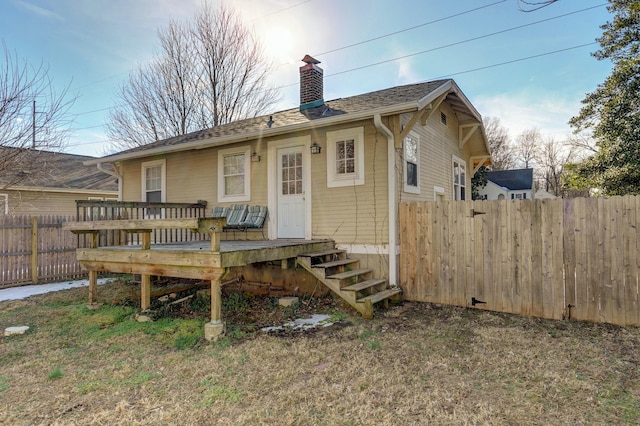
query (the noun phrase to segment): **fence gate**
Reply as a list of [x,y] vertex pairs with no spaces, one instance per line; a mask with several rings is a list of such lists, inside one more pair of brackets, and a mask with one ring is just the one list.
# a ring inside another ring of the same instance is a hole
[[638,231],[640,200],[634,196],[619,197],[540,200],[458,201],[403,203],[400,208],[400,281],[406,299],[470,307],[556,319],[571,318],[625,325],[640,324],[640,308],[638,296],[638,273],[640,266]]

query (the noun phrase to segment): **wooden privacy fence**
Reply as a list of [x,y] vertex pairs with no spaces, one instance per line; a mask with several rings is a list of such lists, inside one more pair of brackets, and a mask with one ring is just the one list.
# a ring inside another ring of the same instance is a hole
[[72,217],[54,216],[0,216],[0,288],[78,278],[85,275],[76,259],[77,237],[66,230],[62,230],[62,223],[76,219]]
[[402,203],[400,207],[400,280],[405,299],[470,307],[556,319],[577,319],[625,325],[640,325],[640,310],[638,284],[640,265],[640,229],[640,198],[635,196],[620,197],[537,200],[465,201]]

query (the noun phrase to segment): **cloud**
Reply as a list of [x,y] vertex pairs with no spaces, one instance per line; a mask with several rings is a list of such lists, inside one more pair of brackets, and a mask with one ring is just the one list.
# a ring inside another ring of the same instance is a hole
[[476,97],[473,101],[474,105],[484,117],[493,116],[499,118],[501,125],[507,129],[512,140],[524,131],[530,129],[537,128],[544,138],[553,138],[559,141],[563,140],[572,134],[572,130],[568,124],[569,120],[578,113],[581,106],[579,99],[564,97],[559,93],[553,92],[539,92],[534,94],[522,91],[520,92],[498,94],[493,96],[484,96]]
[[60,21],[66,20],[63,17],[52,11],[29,3],[25,1],[20,0],[16,0],[16,3],[21,7],[29,12],[45,18]]

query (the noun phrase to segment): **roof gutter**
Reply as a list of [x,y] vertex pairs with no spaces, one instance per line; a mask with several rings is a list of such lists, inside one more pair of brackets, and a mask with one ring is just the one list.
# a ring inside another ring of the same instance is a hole
[[156,155],[182,151],[202,149],[239,142],[274,136],[318,127],[318,125],[324,126],[328,126],[352,121],[370,119],[376,115],[385,115],[399,113],[414,110],[419,107],[419,103],[414,101],[401,104],[374,109],[352,114],[344,114],[326,118],[315,121],[309,121],[281,127],[261,129],[239,135],[230,135],[219,137],[207,138],[175,145],[165,146],[132,152],[112,155],[112,156],[94,159],[83,162],[83,164],[88,166],[103,163],[114,163],[120,161],[146,157]]
[[378,113],[373,116],[375,127],[387,137],[388,177],[387,176],[388,186],[388,238],[389,246],[388,250],[389,266],[389,284],[393,287],[398,287],[397,248],[397,240],[398,236],[397,227],[397,206],[396,202],[397,196],[396,192],[395,165],[395,141],[394,136],[390,129],[383,124],[381,120],[381,114]]

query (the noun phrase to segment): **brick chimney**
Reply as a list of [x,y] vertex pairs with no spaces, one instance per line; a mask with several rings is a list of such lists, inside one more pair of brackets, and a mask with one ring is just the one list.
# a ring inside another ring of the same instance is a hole
[[316,65],[321,62],[306,54],[302,61],[307,64],[301,67],[300,68],[300,111],[320,106],[324,104],[323,95],[323,69]]

